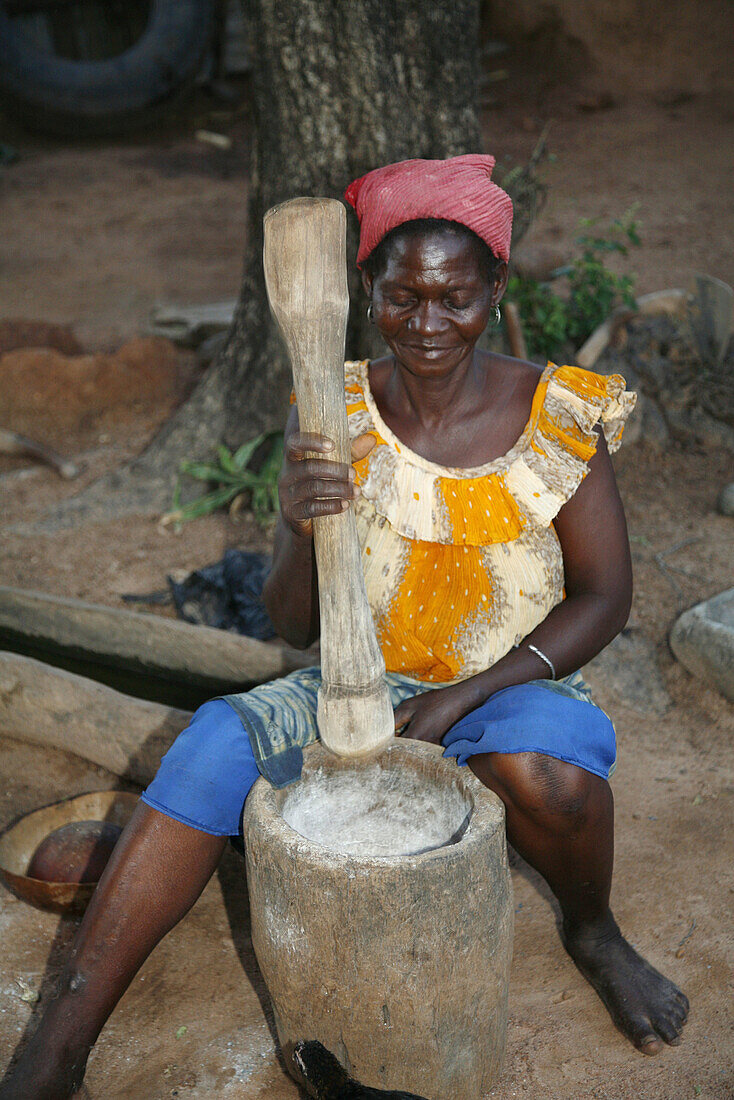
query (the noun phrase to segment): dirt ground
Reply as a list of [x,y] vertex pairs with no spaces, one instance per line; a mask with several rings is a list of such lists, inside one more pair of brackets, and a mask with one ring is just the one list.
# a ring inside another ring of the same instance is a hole
[[[715,513],[717,490],[733,477],[731,454],[636,444],[615,460],[630,527],[636,578],[634,611],[627,630],[587,670],[597,699],[615,717],[620,759],[613,783],[617,809],[617,854],[613,901],[619,921],[634,944],[687,991],[693,1007],[682,1045],[650,1060],[628,1047],[561,949],[549,893],[524,867],[515,867],[516,929],[507,1066],[491,1098],[635,1100],[724,1099],[734,1095],[734,996],[731,912],[734,905],[732,711],[722,698],[693,679],[672,659],[666,636],[679,611],[731,585],[732,520]],[[145,332],[152,301],[207,302],[237,294],[245,229],[247,120],[244,115],[222,120],[194,118],[167,132],[118,143],[70,146],[11,133],[22,159],[0,173],[0,318],[27,317],[72,324],[86,351],[104,353]],[[729,163],[731,110],[714,96],[663,102],[631,97],[592,113],[555,91],[522,82],[496,88],[497,103],[484,111],[485,146],[519,160],[528,155],[544,122],[552,117],[549,201],[533,236],[542,242],[566,241],[580,216],[615,217],[638,201],[643,245],[632,258],[641,293],[684,284],[692,268],[734,281]],[[263,987],[249,941],[244,864],[229,851],[219,872],[189,916],[152,955],[109,1023],[91,1059],[84,1094],[92,1100],[160,1100],[170,1097],[288,1100],[299,1095],[278,1061]],[[152,405],[153,386],[129,396],[105,386],[105,372],[87,364],[88,396],[43,400],[55,371],[41,365],[27,383],[37,432],[86,466],[73,484],[22,458],[0,460],[4,523],[0,582],[120,606],[120,595],[165,587],[165,573],[213,562],[228,546],[267,548],[269,535],[248,518],[235,525],[222,514],[188,525],[179,536],[143,515],[51,535],[34,532],[33,523],[55,502],[137,453],[198,377],[192,355],[165,350],[148,360],[148,373],[165,372],[167,406]],[[45,991],[69,943],[74,924],[36,910],[0,891],[0,1065],[6,1064],[34,1015],[16,979]],[[4,780],[0,788],[0,824],[61,797],[117,785],[115,777],[72,757],[1,738]],[[232,151],[211,149],[191,137],[201,120],[232,134]],[[29,430],[19,412],[18,421],[1,426]]]

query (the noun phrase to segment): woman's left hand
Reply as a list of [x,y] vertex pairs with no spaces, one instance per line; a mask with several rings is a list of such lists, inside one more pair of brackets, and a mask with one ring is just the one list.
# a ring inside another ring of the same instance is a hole
[[445,734],[467,711],[466,703],[453,688],[447,687],[428,691],[405,700],[394,710],[396,735],[424,741],[435,744],[440,744]]

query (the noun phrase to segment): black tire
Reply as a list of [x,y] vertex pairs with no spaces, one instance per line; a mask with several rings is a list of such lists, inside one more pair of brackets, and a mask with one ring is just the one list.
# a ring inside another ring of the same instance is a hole
[[119,132],[145,122],[151,111],[194,82],[212,38],[217,0],[151,0],[149,20],[141,36],[133,45],[118,56],[102,60],[78,61],[60,57],[40,49],[8,15],[0,3],[0,92],[16,116],[25,124],[48,133],[79,136]]

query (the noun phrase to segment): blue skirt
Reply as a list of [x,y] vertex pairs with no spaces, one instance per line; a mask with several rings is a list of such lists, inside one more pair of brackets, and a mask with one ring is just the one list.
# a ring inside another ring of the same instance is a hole
[[[209,701],[199,708],[162,760],[159,771],[141,798],[147,805],[190,826],[213,835],[239,837],[245,798],[260,774],[280,788],[300,778],[304,748],[317,740],[316,713],[317,692],[321,681],[320,668],[309,668],[243,693]],[[538,680],[500,690],[454,725],[443,738],[444,754],[464,766],[472,756],[489,752],[508,753],[532,752],[551,756],[608,779],[614,769],[616,750],[614,726],[604,712],[591,701],[589,689],[578,672],[562,681]],[[386,677],[393,706],[419,693],[440,688],[389,672]]]

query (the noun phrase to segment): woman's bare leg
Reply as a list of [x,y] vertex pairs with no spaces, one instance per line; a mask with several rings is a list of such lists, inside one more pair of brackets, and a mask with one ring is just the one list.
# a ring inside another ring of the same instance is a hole
[[538,753],[504,754],[489,753],[472,757],[468,763],[478,778],[505,802],[508,840],[521,856],[545,878],[560,903],[563,919],[563,941],[574,962],[600,996],[618,1028],[645,1054],[657,1054],[664,1043],[676,1044],[688,1012],[688,1001],[680,990],[645,961],[622,936],[609,907],[613,860],[613,797],[608,782],[584,770]]
[[0,1100],[65,1100],[77,1091],[84,1074],[88,1055],[107,1019],[152,949],[195,903],[217,866],[227,839],[191,828],[140,803],[120,839],[86,912],[60,980],[58,991],[48,1006],[37,1029],[0,1086]]

